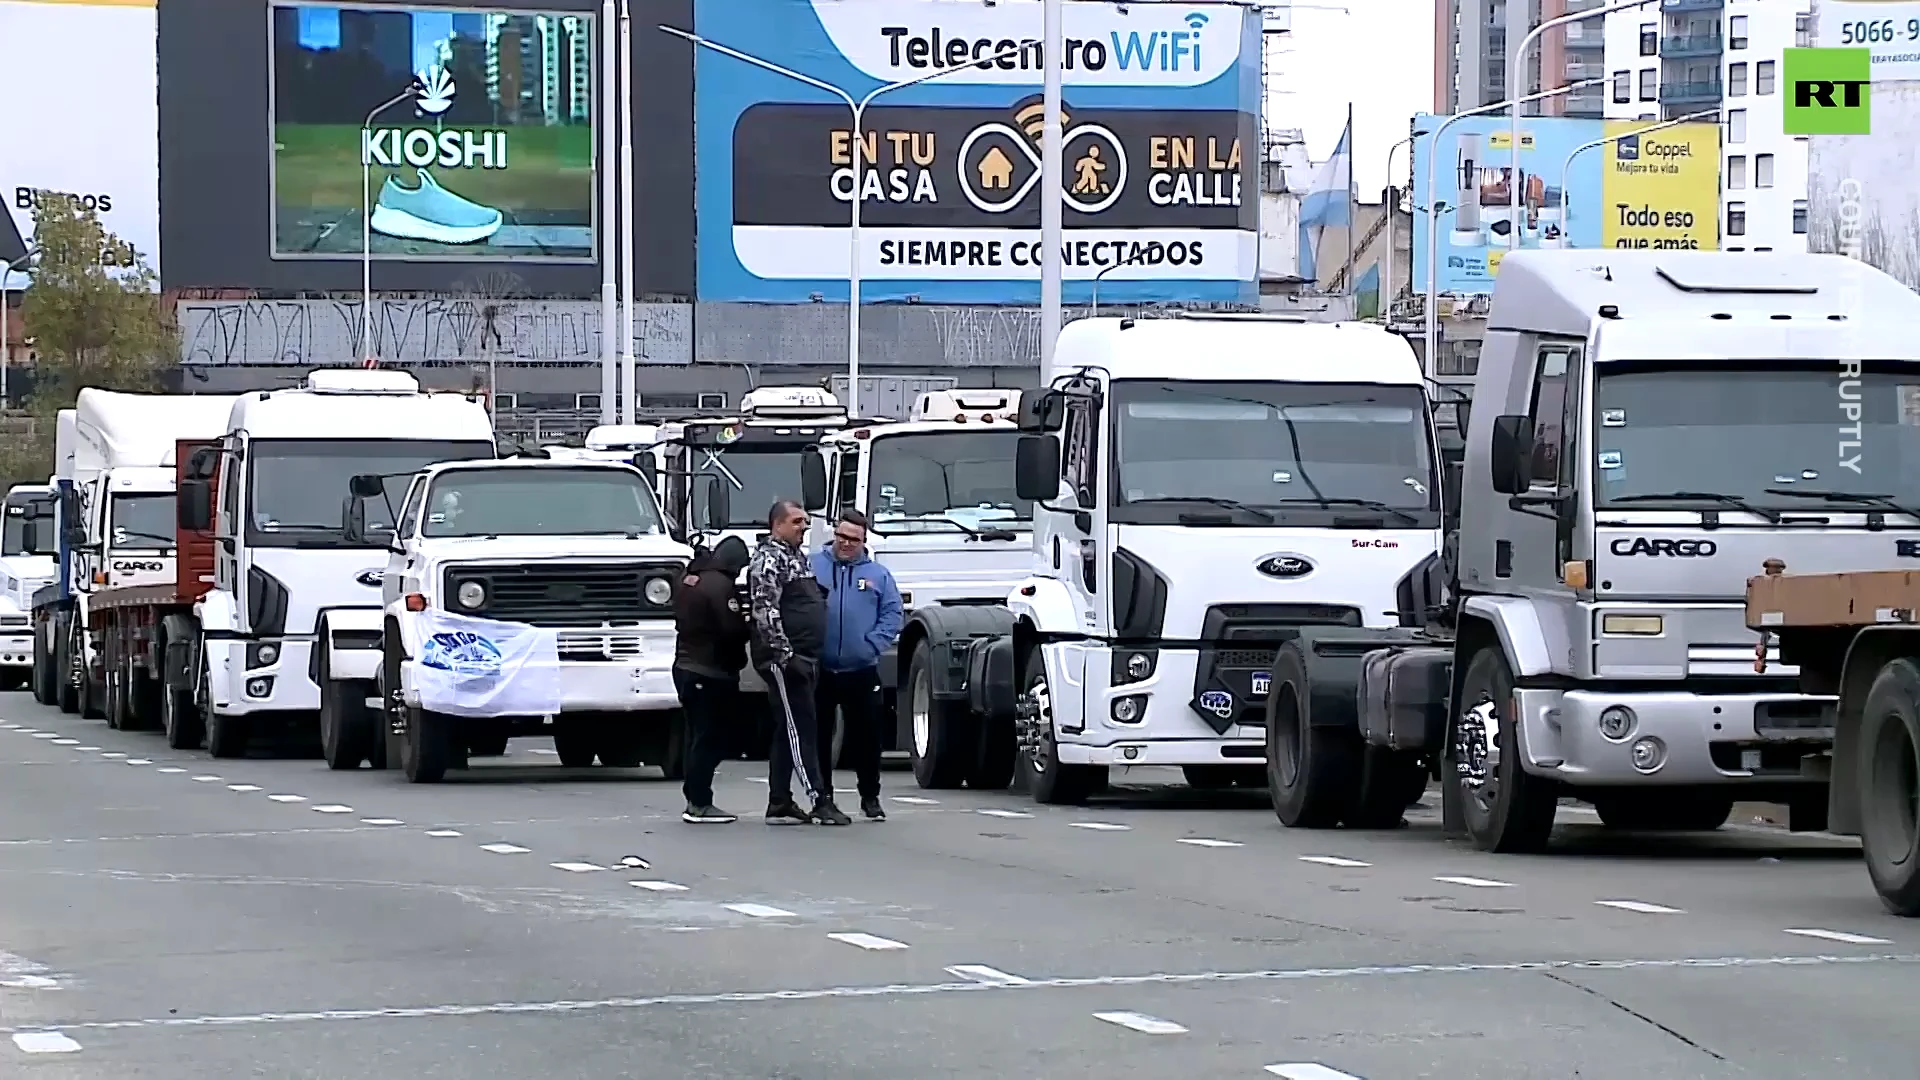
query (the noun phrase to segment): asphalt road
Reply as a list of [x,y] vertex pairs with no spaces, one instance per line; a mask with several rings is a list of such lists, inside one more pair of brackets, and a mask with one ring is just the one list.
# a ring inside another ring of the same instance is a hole
[[892,771],[888,822],[835,830],[762,826],[765,789],[748,763],[724,765],[718,801],[745,817],[736,826],[684,826],[678,789],[652,773],[561,770],[544,742],[523,741],[444,786],[410,787],[394,773],[331,773],[317,760],[220,761],[168,751],[157,735],[117,733],[11,694],[0,700],[0,1077],[36,1080],[643,1078],[650,1080],[851,1080],[950,1077],[1170,1078],[1671,1080],[1738,1077],[1914,1080],[1920,1073],[1920,926],[1882,913],[1849,842],[1736,826],[1705,837],[1607,835],[1590,815],[1567,814],[1560,853],[1534,858],[1488,856],[1442,840],[1430,810],[1394,833],[1298,832],[1279,827],[1260,793],[1201,796],[1155,776],[1123,777],[1115,795],[1082,809],[1038,808],[1017,794],[923,793]]

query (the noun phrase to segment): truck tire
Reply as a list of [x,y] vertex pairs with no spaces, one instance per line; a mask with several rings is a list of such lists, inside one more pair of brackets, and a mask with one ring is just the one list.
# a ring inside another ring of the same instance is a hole
[[1513,678],[1506,660],[1497,647],[1486,647],[1474,655],[1464,676],[1456,721],[1463,738],[1476,738],[1480,723],[1476,709],[1491,705],[1498,732],[1480,783],[1475,784],[1462,758],[1468,751],[1462,747],[1449,756],[1446,773],[1449,783],[1457,786],[1464,824],[1476,847],[1495,853],[1537,853],[1547,848],[1557,808],[1557,784],[1527,773],[1520,762],[1515,718],[1511,716]]
[[1034,645],[1022,670],[1023,699],[1032,711],[1033,737],[1028,747],[1018,757],[1018,772],[1023,786],[1036,803],[1047,805],[1081,805],[1100,786],[1095,777],[1104,778],[1104,770],[1089,766],[1065,765],[1059,762],[1049,685],[1042,650]]
[[975,760],[965,782],[970,789],[980,791],[1005,791],[1014,780],[1018,761],[1018,744],[1012,723],[1004,718],[978,717],[978,740]]
[[[357,770],[371,755],[377,733],[374,716],[364,705],[371,689],[366,684],[355,681],[337,680],[321,675],[319,722],[323,758],[331,770]],[[323,654],[318,667],[324,674],[329,659]]]
[[1284,647],[1276,656],[1266,718],[1266,765],[1271,803],[1278,819],[1287,827],[1315,829],[1334,828],[1351,809],[1361,778],[1363,745],[1354,732],[1312,724],[1312,694],[1306,669],[1294,648]]
[[56,617],[51,646],[55,662],[56,698],[59,709],[64,713],[73,714],[80,711],[79,683],[76,677],[72,648],[71,613],[67,613],[64,618]]
[[406,731],[402,744],[402,768],[407,781],[418,784],[440,783],[449,768],[457,768],[464,764],[463,755],[455,755],[455,743],[458,733],[455,719],[448,715],[410,706],[406,711]]
[[600,732],[595,730],[595,718],[563,715],[555,718],[554,731],[552,736],[556,752],[562,765],[571,768],[586,768],[592,766],[599,749]]
[[1594,798],[1593,804],[1602,824],[1611,829],[1630,831],[1712,831],[1722,827],[1731,815],[1734,799],[1701,793],[1650,790]]
[[1425,767],[1415,755],[1381,747],[1367,746],[1362,749],[1362,763],[1360,780],[1354,800],[1343,818],[1343,824],[1350,829],[1395,829],[1403,824],[1406,810],[1424,794],[1428,777]]
[[978,729],[972,726],[966,710],[956,703],[944,702],[933,697],[929,646],[924,644],[914,649],[907,670],[905,700],[912,732],[912,741],[909,752],[915,779],[921,788],[931,790],[954,789],[962,786],[978,752]]
[[102,684],[101,709],[106,723],[110,730],[132,730],[128,714],[130,698],[125,685],[125,673],[116,649],[110,645],[103,648],[104,679]]
[[104,719],[106,690],[104,681],[94,681],[89,674],[83,671],[82,678],[80,715],[85,719]]
[[232,759],[244,756],[248,747],[250,732],[248,718],[243,715],[222,715],[209,708],[204,715],[206,748],[211,756],[218,759]]
[[1891,913],[1904,917],[1920,916],[1920,822],[1916,822],[1916,796],[1920,791],[1920,665],[1908,657],[1889,661],[1877,675],[1865,699],[1860,729],[1861,837],[1864,859],[1877,895]]
[[205,734],[201,713],[194,701],[193,688],[168,681],[162,688],[162,724],[168,748],[179,750],[198,750]]
[[37,620],[35,624],[34,643],[34,663],[32,671],[32,683],[35,700],[42,705],[55,706],[58,702],[58,687],[57,670],[50,644],[51,620]]
[[129,663],[127,684],[128,702],[128,711],[135,729],[142,731],[159,730],[163,722],[163,707],[162,700],[164,689],[161,679],[145,674],[142,669]]

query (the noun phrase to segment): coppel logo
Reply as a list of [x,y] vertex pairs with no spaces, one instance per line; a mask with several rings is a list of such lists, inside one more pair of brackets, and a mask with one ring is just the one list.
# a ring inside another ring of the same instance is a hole
[[1790,135],[1867,135],[1871,127],[1871,51],[1867,48],[1799,48],[1783,50],[1783,75],[1788,91],[1783,107],[1783,131]]
[[1649,158],[1671,160],[1692,157],[1692,146],[1688,143],[1662,143],[1649,138],[1642,150]]
[[1615,141],[1616,159],[1620,161],[1638,161],[1640,154],[1639,134],[1623,135]]

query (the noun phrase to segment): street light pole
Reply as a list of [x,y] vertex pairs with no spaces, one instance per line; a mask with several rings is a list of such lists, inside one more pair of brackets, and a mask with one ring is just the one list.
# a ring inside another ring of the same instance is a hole
[[621,255],[621,302],[623,309],[623,327],[619,344],[622,358],[622,386],[619,391],[621,424],[634,425],[637,394],[635,357],[634,186],[632,51],[630,14],[628,0],[620,0],[618,67],[622,108],[619,114],[621,219],[618,233]]
[[[859,394],[860,297],[862,277],[860,238],[861,192],[860,187],[864,148],[863,121],[866,108],[883,94],[977,68],[983,69],[1002,60],[1017,59],[1023,49],[1019,47],[1009,48],[961,66],[937,69],[925,75],[883,84],[860,98],[833,84],[695,34],[684,29],[662,24],[657,29],[701,47],[827,92],[846,104],[852,116],[850,213],[849,220],[849,269],[848,352],[849,396],[857,403]],[[1056,170],[1054,184],[1057,196],[1060,178]]]
[[1042,7],[1043,119],[1041,178],[1041,339],[1040,386],[1051,386],[1056,341],[1062,327],[1063,225],[1063,179],[1062,68],[1064,45],[1062,0],[1044,0]]
[[[1621,0],[1604,6],[1571,13],[1547,20],[1529,31],[1509,60],[1507,87],[1509,91],[1520,87],[1520,69],[1530,46],[1547,30],[1604,16],[1611,13],[1642,7],[1655,0]],[[1507,243],[1508,249],[1517,249],[1519,244],[1518,213],[1521,204],[1520,181],[1520,162],[1521,140],[1519,103],[1537,99],[1528,97],[1509,100],[1515,101],[1510,117],[1511,169],[1509,179],[1509,225]]]
[[1566,157],[1563,163],[1560,188],[1563,213],[1562,236],[1566,238],[1568,247],[1572,247],[1572,234],[1564,225],[1566,209],[1571,205],[1568,197],[1570,168],[1575,158],[1582,152],[1626,138],[1662,130],[1717,114],[1720,110],[1716,108],[1696,112],[1671,120],[1639,128],[1587,142],[1573,149]]
[[1422,362],[1430,378],[1437,374],[1436,356],[1438,335],[1437,316],[1438,275],[1437,268],[1439,215],[1434,193],[1434,171],[1441,137],[1455,122],[1475,116],[1488,114],[1512,107],[1517,113],[1519,105],[1569,93],[1576,89],[1606,81],[1602,78],[1584,81],[1515,99],[1496,102],[1448,117],[1440,123],[1429,137],[1429,152],[1424,185],[1426,210],[1429,222],[1426,250],[1429,272],[1424,301],[1424,352]]
[[362,254],[362,283],[363,287],[361,332],[363,347],[363,366],[372,367],[375,361],[371,330],[371,240],[370,217],[371,210],[370,173],[371,156],[369,143],[371,126],[375,118],[388,109],[416,97],[417,85],[410,84],[401,93],[376,107],[368,113],[362,129],[362,163],[363,185],[362,228],[363,249]]
[[0,407],[4,407],[7,395],[9,359],[9,332],[7,303],[8,283],[15,267],[25,264],[37,254],[37,248],[30,246],[25,254],[14,260],[0,265]]
[[617,113],[632,104],[620,101],[615,25],[617,18],[614,0],[603,0],[599,28],[602,58],[602,102],[599,128],[604,134],[597,141],[596,165],[599,169],[599,195],[601,206],[600,241],[602,318],[600,424],[614,425],[618,395],[617,350],[619,328],[616,271],[617,248],[609,250],[608,243],[618,244],[621,226],[616,195],[615,128]]
[[[1387,249],[1380,286],[1379,311],[1385,325],[1391,326],[1392,320],[1393,284],[1393,265],[1395,257],[1395,215],[1396,209],[1393,200],[1384,200],[1383,211],[1386,217]],[[1409,179],[1411,188],[1411,148],[1415,137],[1411,135],[1391,146],[1387,154],[1388,192],[1392,191],[1392,164],[1394,153],[1403,146],[1409,147]],[[1410,201],[1412,197],[1410,187],[1407,195]],[[1355,313],[1357,318],[1357,299]],[[1411,264],[1411,250],[1409,258]]]
[[1136,257],[1129,256],[1110,265],[1097,272],[1092,281],[1089,317],[1098,316],[1098,290],[1100,281],[1109,273],[1127,266],[1135,265],[1139,261]]

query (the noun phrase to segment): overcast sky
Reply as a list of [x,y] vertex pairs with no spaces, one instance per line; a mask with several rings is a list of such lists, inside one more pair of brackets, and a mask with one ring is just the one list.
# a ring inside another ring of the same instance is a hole
[[[1318,161],[1332,153],[1346,120],[1348,102],[1352,101],[1356,131],[1355,184],[1363,199],[1376,198],[1388,181],[1387,155],[1395,143],[1408,137],[1411,115],[1432,109],[1434,0],[1301,0],[1322,7],[1346,6],[1351,12],[1295,8],[1292,36],[1270,44],[1269,126],[1303,128],[1311,156]],[[1405,186],[1409,168],[1406,148],[1393,152],[1393,176]]]

